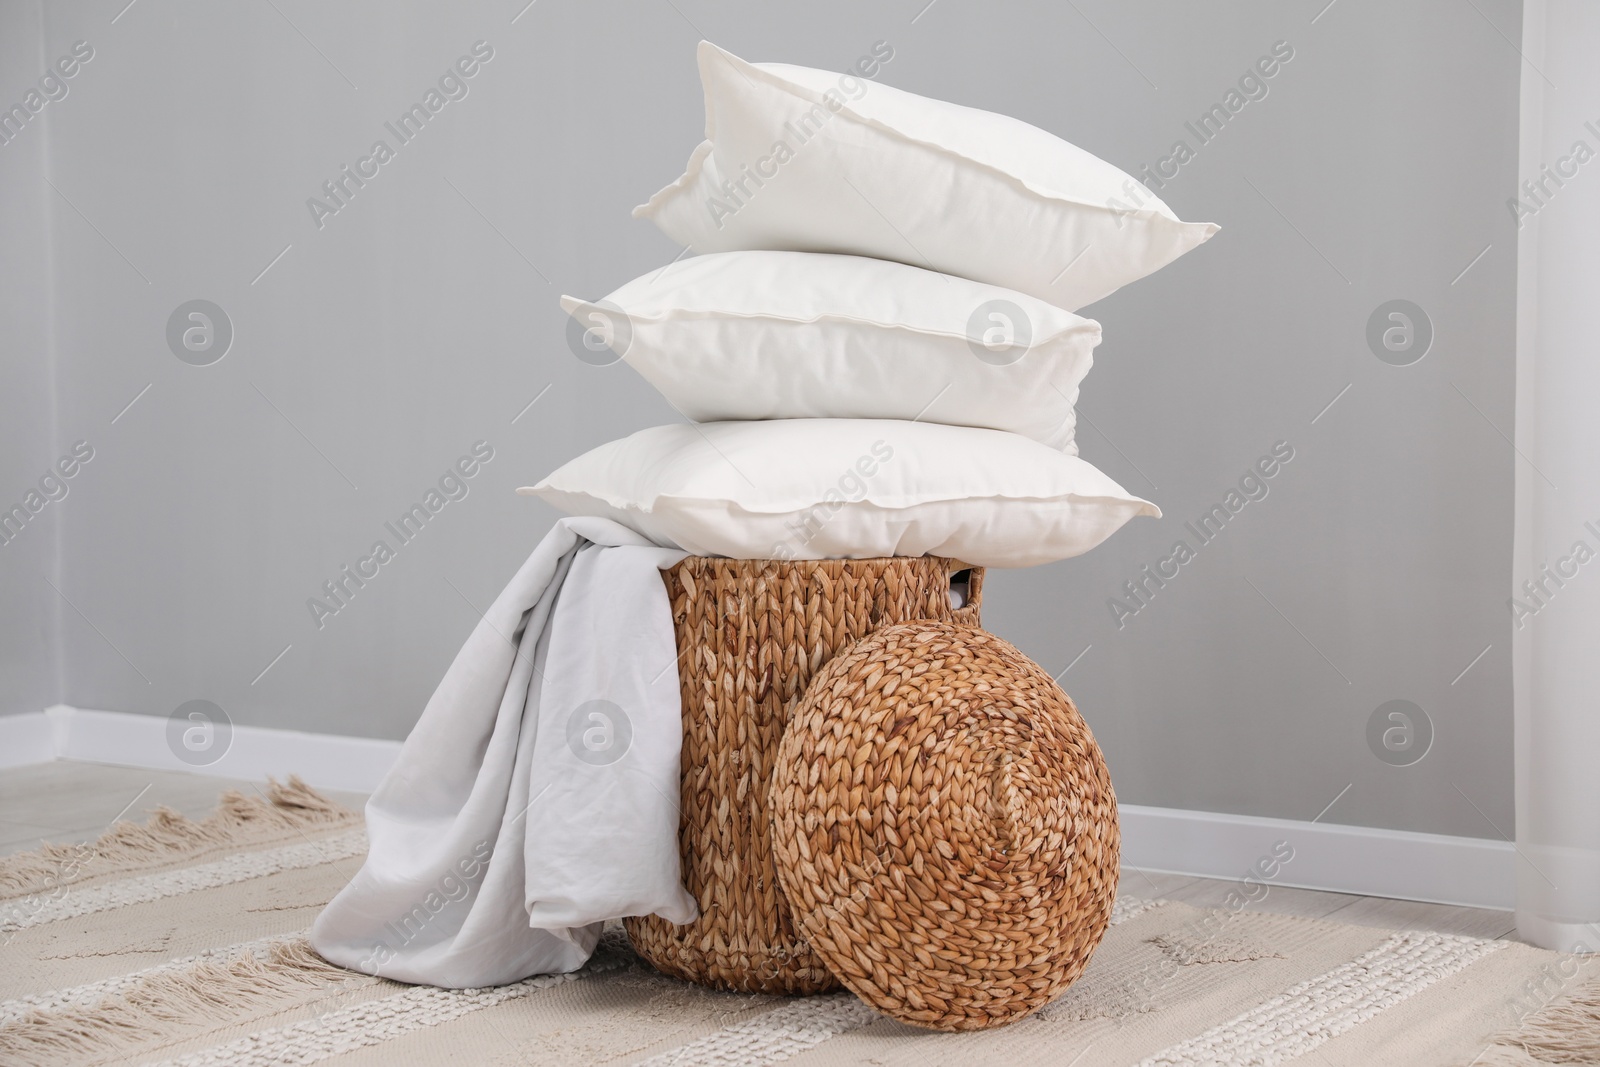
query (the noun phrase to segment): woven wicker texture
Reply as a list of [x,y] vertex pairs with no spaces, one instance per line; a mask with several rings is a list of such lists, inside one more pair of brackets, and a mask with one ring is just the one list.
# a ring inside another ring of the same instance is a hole
[[972,1030],[1012,1022],[1054,999],[1082,972],[1108,925],[1118,878],[1119,836],[1114,794],[1102,754],[1072,702],[1044,671],[1007,642],[980,630],[934,623],[909,623],[880,630],[828,664],[813,681],[780,747],[771,798],[779,874],[805,939],[848,988],[874,1007],[905,1022],[940,1030]]
[[627,932],[639,953],[664,972],[699,983],[742,992],[818,993],[839,987],[826,965],[797,936],[776,875],[771,848],[768,787],[784,727],[814,674],[834,656],[877,628],[913,619],[937,619],[978,626],[982,569],[972,568],[968,605],[956,612],[950,606],[951,575],[966,565],[937,557],[779,562],[690,557],[664,573],[675,623],[684,714],[680,840],[683,880],[702,913],[694,923],[678,927],[653,916],[626,920]]

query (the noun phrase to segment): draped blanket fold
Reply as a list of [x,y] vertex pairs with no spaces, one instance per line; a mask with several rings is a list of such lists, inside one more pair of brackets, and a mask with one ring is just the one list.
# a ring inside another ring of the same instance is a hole
[[681,886],[677,839],[681,716],[674,630],[661,570],[676,564],[686,553],[656,545],[614,521],[564,517],[540,543],[469,636],[365,810],[371,849],[361,870],[317,918],[310,939],[321,956],[344,967],[407,982],[455,988],[503,985],[540,973],[570,972],[584,965],[606,919],[654,913],[679,924],[696,918],[695,900]]

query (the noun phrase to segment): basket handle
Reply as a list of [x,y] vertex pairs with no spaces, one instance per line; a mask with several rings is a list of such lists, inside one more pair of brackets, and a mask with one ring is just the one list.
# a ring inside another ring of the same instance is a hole
[[955,621],[968,625],[978,626],[981,609],[984,568],[972,566],[953,559],[948,561],[952,594],[952,605],[956,604],[955,593],[960,592],[960,606],[955,609]]

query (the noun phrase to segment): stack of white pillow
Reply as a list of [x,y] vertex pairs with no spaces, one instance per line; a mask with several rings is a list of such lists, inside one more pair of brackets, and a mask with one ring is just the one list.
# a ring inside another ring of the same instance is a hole
[[700,555],[790,559],[941,555],[984,566],[1027,566],[1085,553],[1134,516],[1161,513],[1076,455],[1074,405],[1101,335],[1100,324],[1071,312],[1166,264],[1211,236],[1215,225],[1186,223],[1122,171],[1051,134],[1004,116],[920,97],[862,78],[783,64],[751,64],[702,41],[698,55],[706,99],[707,139],[692,153],[686,174],[634,211],[698,254],[631,281],[596,304],[564,297],[562,306],[587,330],[632,365],[693,423],[655,427],[593,449],[527,490],[569,513],[610,517],[657,541]]

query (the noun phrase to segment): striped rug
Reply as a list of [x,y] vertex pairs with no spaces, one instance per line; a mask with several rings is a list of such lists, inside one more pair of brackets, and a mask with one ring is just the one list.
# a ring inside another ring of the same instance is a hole
[[0,1064],[485,1064],[814,1065],[1258,1065],[1474,1064],[1480,1066],[1600,1063],[1600,959],[1543,952],[1520,944],[1422,932],[1393,932],[1252,911],[1204,911],[1173,902],[1119,898],[1113,925],[1084,978],[1036,1016],[1001,1030],[957,1036],[920,1031],[883,1018],[847,994],[793,1000],[710,992],[655,974],[613,930],[584,971],[471,992],[412,987],[340,970],[316,958],[303,937],[314,916],[359,865],[365,845],[360,819],[293,780],[258,798],[225,793],[215,814],[199,822],[161,811],[146,825],[120,824],[98,842],[0,857]]

